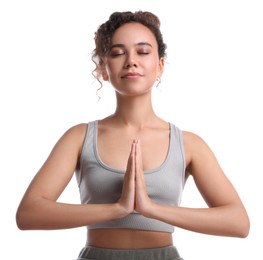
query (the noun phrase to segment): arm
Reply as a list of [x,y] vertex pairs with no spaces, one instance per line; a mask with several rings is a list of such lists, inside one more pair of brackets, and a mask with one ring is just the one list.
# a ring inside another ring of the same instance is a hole
[[82,147],[87,125],[81,124],[70,129],[62,136],[55,146],[47,159],[32,181],[24,195],[17,210],[16,218],[17,224],[20,229],[62,229],[83,226],[99,222],[121,217],[122,211],[118,204],[96,205],[83,205],[60,203],[57,200],[71,179],[74,173]]
[[[138,183],[141,196],[139,197],[140,208],[140,212],[147,217],[154,218],[178,227],[197,232],[214,235],[238,237],[247,237],[249,230],[249,219],[245,209],[238,195],[230,181],[226,177],[212,152],[205,142],[199,137],[191,133],[184,132],[184,141],[186,160],[187,170],[193,177],[197,187],[207,204],[209,208],[189,208],[155,204],[150,201],[145,190],[144,180]],[[141,179],[143,179],[143,175],[139,174]]]

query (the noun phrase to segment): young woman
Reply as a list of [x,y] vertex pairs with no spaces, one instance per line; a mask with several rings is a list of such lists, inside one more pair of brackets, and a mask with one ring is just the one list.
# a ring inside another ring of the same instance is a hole
[[[107,22],[101,25],[95,35],[96,47],[93,54],[93,60],[96,64],[95,74],[100,82],[107,81],[115,88],[117,104],[115,113],[104,119],[74,126],[63,135],[54,147],[50,155],[30,184],[17,210],[17,224],[20,229],[63,229],[86,226],[88,230],[86,245],[81,252],[78,259],[101,259],[105,260],[118,259],[182,259],[173,243],[172,235],[174,226],[193,231],[213,235],[239,237],[247,237],[249,230],[249,219],[245,209],[235,189],[223,172],[210,148],[200,137],[193,133],[182,131],[172,123],[167,122],[156,115],[152,106],[151,97],[152,88],[163,74],[166,46],[163,41],[158,18],[152,12],[117,12],[112,14]],[[184,186],[189,175],[191,175],[208,206],[207,208],[187,208],[179,206]],[[75,171],[80,189],[81,205],[75,205],[56,202],[71,179]]]

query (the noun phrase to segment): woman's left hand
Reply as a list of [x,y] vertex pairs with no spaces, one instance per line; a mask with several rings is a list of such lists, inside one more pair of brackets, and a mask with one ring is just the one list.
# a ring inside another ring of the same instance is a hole
[[149,212],[152,206],[152,202],[147,193],[147,189],[144,175],[143,166],[142,154],[141,147],[141,143],[139,139],[137,142],[136,140],[135,151],[135,210],[142,214],[143,215],[147,215],[147,212]]

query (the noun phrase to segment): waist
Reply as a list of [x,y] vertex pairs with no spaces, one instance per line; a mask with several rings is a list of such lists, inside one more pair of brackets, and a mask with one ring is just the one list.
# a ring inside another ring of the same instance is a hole
[[123,218],[116,219],[109,221],[95,224],[87,226],[87,228],[91,230],[96,229],[118,229],[123,230],[121,229],[138,230],[150,231],[165,232],[171,233],[174,231],[174,227],[171,225],[164,222],[160,221],[159,220],[145,217],[139,213],[134,211],[134,212]]
[[153,248],[157,248],[171,246],[173,243],[172,234],[167,232],[147,231],[140,230],[126,229],[117,229],[96,229],[88,230],[86,246],[91,246],[100,248],[121,249],[138,249]]

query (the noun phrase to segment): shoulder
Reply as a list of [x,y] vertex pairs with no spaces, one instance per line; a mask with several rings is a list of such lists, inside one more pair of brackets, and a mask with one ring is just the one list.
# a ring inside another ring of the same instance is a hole
[[86,123],[82,123],[72,126],[65,131],[62,136],[61,139],[83,139],[85,137],[88,126],[88,124]]
[[176,131],[180,132],[180,133],[182,137],[184,146],[186,146],[186,148],[193,148],[197,146],[204,145],[205,143],[203,139],[197,134],[189,131],[184,130],[176,125],[172,123],[169,124],[172,125]]
[[210,161],[215,161],[215,157],[210,147],[209,146],[201,136],[192,132],[186,131],[182,131],[184,148],[185,152],[186,162],[187,166],[191,168],[195,165],[200,164],[206,164]]
[[79,135],[85,135],[86,131],[87,131],[88,125],[87,123],[79,123],[81,124],[77,124],[73,126],[72,125],[69,129],[68,128],[64,134],[65,135],[74,135],[72,136],[76,135],[78,136]]
[[59,140],[58,139],[57,145],[80,151],[81,148],[83,144],[86,134],[88,128],[88,124],[86,123],[81,123],[73,126],[72,126],[65,131]]
[[184,139],[184,145],[185,145],[190,148],[194,148],[205,144],[205,141],[198,135],[192,132],[186,131],[182,131],[183,141]]
[[195,133],[187,131],[182,131],[183,141],[184,145],[186,150],[193,155],[196,153],[201,154],[203,150],[204,151],[211,151],[208,145],[202,137]]

